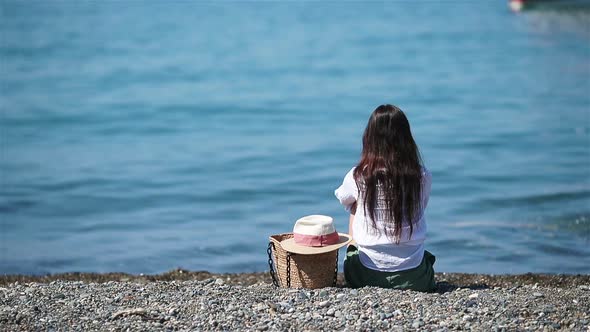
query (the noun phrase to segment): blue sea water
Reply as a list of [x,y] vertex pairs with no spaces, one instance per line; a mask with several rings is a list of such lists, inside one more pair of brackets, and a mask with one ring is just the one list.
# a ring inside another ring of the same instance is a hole
[[590,273],[590,11],[583,9],[510,13],[505,1],[275,2],[16,2],[0,1],[0,273],[40,274],[73,271],[155,273],[177,268],[223,272],[267,271],[266,254],[268,235],[290,231],[297,217],[319,213],[334,216],[338,230],[347,230],[347,215],[332,194],[346,173],[359,159],[361,134],[371,111],[381,103],[394,103],[406,111],[427,166],[433,174],[432,196],[426,213],[429,229],[426,247],[437,256],[436,271],[491,273]]

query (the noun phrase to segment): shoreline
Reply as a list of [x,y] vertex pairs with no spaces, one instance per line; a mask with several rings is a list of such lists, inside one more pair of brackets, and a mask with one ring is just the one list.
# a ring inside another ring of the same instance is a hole
[[465,330],[488,331],[541,330],[590,331],[590,275],[556,275],[544,274],[494,275],[451,273],[436,273],[438,290],[433,293],[426,293],[369,287],[354,289],[345,287],[340,273],[337,286],[311,290],[276,288],[270,284],[269,273],[248,273],[218,274],[201,271],[174,270],[160,275],[133,275],[121,273],[69,273],[44,276],[0,275],[0,330],[13,331],[47,330],[58,331],[171,331],[428,331],[442,331]]
[[[49,283],[53,281],[78,281],[96,283],[105,283],[111,281],[144,283],[162,281],[200,281],[221,278],[231,285],[251,285],[259,283],[273,284],[269,272],[237,273],[214,273],[206,271],[192,271],[181,269],[176,269],[160,274],[132,274],[120,272],[97,273],[89,272],[74,272],[40,275],[8,274],[0,275],[0,286],[7,286],[14,282],[23,283]],[[476,288],[499,287],[510,287],[526,285],[533,285],[558,288],[590,285],[590,274],[559,274],[537,273],[515,274],[491,274],[436,272],[435,277],[438,286],[446,291],[450,288]],[[339,272],[337,280],[337,287],[346,287],[343,274]]]

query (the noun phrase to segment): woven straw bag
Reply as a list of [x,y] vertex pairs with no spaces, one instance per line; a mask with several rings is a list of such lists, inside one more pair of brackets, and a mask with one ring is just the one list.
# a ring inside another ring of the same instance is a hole
[[278,287],[295,288],[308,288],[312,289],[335,286],[338,269],[338,250],[320,254],[306,255],[288,252],[282,248],[281,241],[293,237],[293,233],[276,234],[269,237],[268,253],[270,272],[274,285]]

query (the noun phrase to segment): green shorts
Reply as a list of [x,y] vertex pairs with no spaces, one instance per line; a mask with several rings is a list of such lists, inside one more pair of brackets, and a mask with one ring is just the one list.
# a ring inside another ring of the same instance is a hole
[[346,256],[344,263],[344,276],[349,287],[356,288],[367,286],[400,289],[405,289],[428,292],[435,290],[436,286],[434,279],[434,271],[433,266],[436,260],[434,255],[427,251],[424,252],[424,256],[420,265],[414,268],[407,270],[392,272],[379,271],[367,268],[360,261],[358,248],[353,245],[348,245]]

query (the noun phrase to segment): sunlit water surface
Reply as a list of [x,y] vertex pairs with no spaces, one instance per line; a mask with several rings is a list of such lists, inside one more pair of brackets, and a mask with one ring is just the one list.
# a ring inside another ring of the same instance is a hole
[[424,3],[256,2],[195,3],[75,2],[1,2],[0,21],[0,273],[38,273],[77,271],[156,273],[178,267],[219,272],[267,271],[265,252],[269,234],[290,231],[297,217],[319,213],[334,216],[339,231],[347,230],[347,216],[332,194],[359,155],[361,135],[370,112],[380,103],[394,103],[406,111],[427,166],[433,173],[433,189],[427,212],[429,229],[426,247],[437,256],[436,270],[490,273],[590,273],[590,14],[583,10],[536,11],[512,14],[504,1]]

